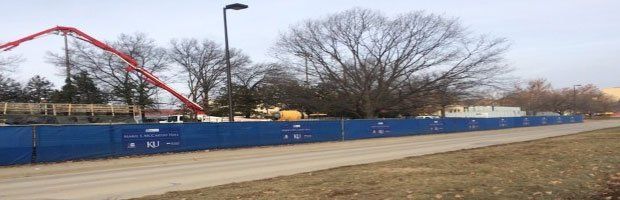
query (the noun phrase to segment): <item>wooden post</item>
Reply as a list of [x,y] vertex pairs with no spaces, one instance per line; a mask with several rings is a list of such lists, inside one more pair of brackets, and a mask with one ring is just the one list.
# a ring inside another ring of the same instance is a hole
[[73,104],[69,104],[68,109],[68,116],[70,116],[71,115],[72,105]]
[[32,106],[32,103],[28,103],[28,107],[31,114],[32,116],[34,113]]
[[[142,111],[139,106],[135,106],[134,104],[134,110],[138,109],[137,110],[138,112],[138,116],[140,116],[141,118],[142,114]],[[135,117],[135,113],[134,111],[134,115]]]
[[52,104],[52,108],[53,114],[55,117],[57,115],[56,106],[55,105],[57,104]]
[[114,107],[111,103],[110,105],[111,111],[112,116],[115,116]]
[[4,105],[4,107],[3,112],[5,116],[7,113],[8,103],[5,102]]
[[48,104],[46,104],[48,103],[44,104],[44,115],[48,115]]
[[94,116],[94,105],[92,104],[90,104],[91,112],[91,116]]

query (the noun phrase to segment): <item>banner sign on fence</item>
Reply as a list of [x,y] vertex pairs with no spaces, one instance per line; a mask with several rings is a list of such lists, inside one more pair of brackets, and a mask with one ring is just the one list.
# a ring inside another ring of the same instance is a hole
[[126,129],[122,130],[122,139],[125,151],[151,151],[165,149],[172,149],[180,145],[181,145],[181,133],[180,129],[176,128],[143,128],[141,129]]
[[443,121],[438,120],[434,120],[433,122],[429,124],[429,129],[430,127],[431,132],[439,132],[443,131],[443,127],[444,125]]
[[530,124],[529,119],[527,118],[523,118],[523,126],[529,126]]
[[501,118],[499,122],[499,127],[501,128],[508,127],[509,125],[507,120],[503,118]]
[[473,119],[469,121],[468,124],[467,123],[469,129],[477,129],[481,126],[479,126],[479,122],[475,119]]
[[307,127],[302,126],[302,124],[299,124],[293,123],[291,124],[287,124],[282,127],[282,137],[284,141],[303,141],[305,137],[306,138],[311,138],[312,134],[310,133],[311,129]]
[[383,121],[382,121],[377,122],[377,123],[370,126],[370,133],[374,134],[383,135],[381,134],[386,134],[390,132],[390,127],[389,125],[385,125]]

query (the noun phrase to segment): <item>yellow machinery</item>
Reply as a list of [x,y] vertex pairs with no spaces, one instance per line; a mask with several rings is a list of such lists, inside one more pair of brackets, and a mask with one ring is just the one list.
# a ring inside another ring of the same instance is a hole
[[274,114],[274,119],[276,119],[278,121],[295,121],[299,120],[304,119],[304,115],[300,111],[294,110],[282,110]]

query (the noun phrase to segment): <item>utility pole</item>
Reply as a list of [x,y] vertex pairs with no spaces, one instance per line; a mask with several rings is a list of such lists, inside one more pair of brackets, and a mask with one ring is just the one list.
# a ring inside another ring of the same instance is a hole
[[67,33],[65,33],[64,35],[63,33],[64,39],[65,60],[66,74],[66,82],[70,84],[71,82],[71,66],[69,54],[68,40]]
[[582,85],[573,85],[573,100],[572,104],[573,116],[576,112],[576,87],[580,87]]
[[309,86],[309,78],[308,71],[309,73],[308,69],[309,71],[308,66],[308,56],[306,56],[308,55],[304,56],[305,64],[305,83],[308,88]]
[[297,56],[303,57],[304,61],[305,75],[305,81],[304,83],[306,87],[309,87],[309,70],[308,65],[310,54],[303,52],[298,52],[294,54]]

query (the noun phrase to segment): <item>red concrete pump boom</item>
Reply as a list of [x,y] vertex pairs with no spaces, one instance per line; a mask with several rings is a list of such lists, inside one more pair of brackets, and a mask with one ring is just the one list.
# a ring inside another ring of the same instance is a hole
[[128,64],[126,70],[130,72],[132,71],[136,71],[145,77],[146,80],[152,84],[165,90],[183,102],[187,107],[191,109],[197,114],[204,114],[203,108],[196,103],[190,100],[170,87],[150,72],[139,65],[137,61],[130,56],[115,49],[104,43],[73,27],[66,27],[58,26],[31,35],[15,41],[0,45],[0,51],[8,51],[20,45],[21,43],[32,40],[45,35],[54,33],[61,34],[65,34],[89,43],[117,56]]

